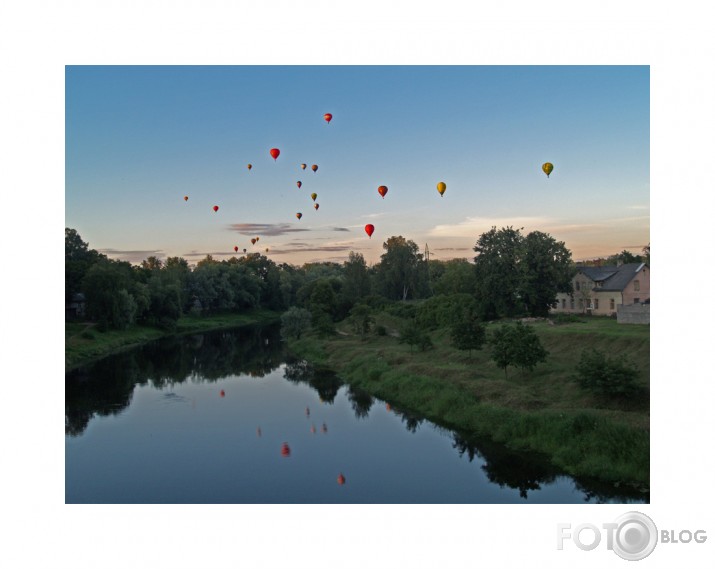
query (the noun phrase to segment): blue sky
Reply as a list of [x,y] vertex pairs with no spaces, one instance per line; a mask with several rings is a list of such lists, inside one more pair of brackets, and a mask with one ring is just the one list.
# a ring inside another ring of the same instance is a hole
[[[308,261],[345,259],[351,249],[362,253],[370,263],[378,261],[384,239],[399,234],[429,247],[435,258],[472,257],[477,236],[494,225],[545,231],[567,244],[576,259],[616,253],[625,248],[637,252],[649,241],[649,68],[645,66],[239,66],[231,67],[71,66],[66,68],[66,226],[75,228],[89,245],[116,258],[137,262],[148,256],[181,256],[194,263],[208,253],[227,259],[234,248],[266,252],[277,261],[298,264]],[[555,164],[550,179],[540,169],[546,160]],[[362,229],[368,222],[377,228],[370,241]],[[448,184],[444,198],[435,189],[439,180]],[[282,150],[277,162],[268,155],[272,146]],[[311,192],[318,193],[319,211],[312,209]],[[380,184],[389,187],[384,201],[376,191]],[[334,115],[329,125],[322,118],[327,111]],[[249,242],[254,235],[262,238],[255,248]]]

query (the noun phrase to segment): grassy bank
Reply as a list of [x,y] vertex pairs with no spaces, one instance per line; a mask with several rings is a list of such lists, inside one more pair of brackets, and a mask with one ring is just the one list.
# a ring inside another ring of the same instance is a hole
[[392,335],[403,322],[391,315],[379,314],[376,321],[388,329],[388,336],[371,335],[362,340],[344,324],[337,326],[341,334],[325,339],[310,335],[290,343],[290,348],[300,356],[333,369],[346,381],[368,391],[377,397],[415,411],[440,424],[490,438],[512,448],[537,451],[546,454],[555,465],[574,476],[584,476],[645,489],[649,487],[649,407],[647,394],[634,400],[616,402],[600,399],[580,389],[571,376],[584,348],[598,348],[610,354],[626,353],[641,371],[639,380],[647,392],[649,380],[649,326],[619,325],[612,319],[589,318],[582,322],[554,325],[542,320],[532,323],[546,349],[550,352],[548,360],[531,373],[509,368],[507,376],[491,361],[488,348],[470,354],[452,348],[447,329],[430,333],[435,348],[424,352],[413,351]]
[[245,325],[266,323],[278,320],[281,314],[268,310],[257,310],[245,313],[217,315],[205,317],[185,316],[178,320],[176,331],[170,332],[147,326],[134,326],[126,330],[111,330],[100,332],[93,323],[65,323],[65,371],[123,349],[166,336],[177,334],[197,333]]

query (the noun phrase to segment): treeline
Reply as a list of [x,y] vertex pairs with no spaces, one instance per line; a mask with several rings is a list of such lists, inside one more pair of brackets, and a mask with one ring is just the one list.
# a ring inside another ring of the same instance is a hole
[[483,319],[522,316],[546,316],[559,291],[569,290],[573,269],[571,255],[564,245],[541,231],[522,235],[520,230],[509,227],[481,234],[474,248],[477,254],[473,263],[462,259],[447,261],[425,260],[416,243],[401,236],[390,237],[383,245],[384,252],[379,263],[369,268],[361,254],[352,252],[345,263],[309,263],[300,267],[276,263],[264,255],[253,253],[219,261],[208,255],[191,268],[184,258],[170,257],[164,261],[151,256],[138,265],[109,259],[88,246],[74,229],[65,228],[66,269],[65,284],[66,301],[70,302],[74,294],[83,292],[86,302],[86,316],[104,328],[123,329],[137,322],[172,330],[180,316],[187,314],[200,315],[243,311],[259,307],[282,311],[294,306],[310,310],[313,327],[329,330],[334,322],[343,321],[358,302],[375,307],[394,301],[421,299],[452,295],[468,295],[476,317]]

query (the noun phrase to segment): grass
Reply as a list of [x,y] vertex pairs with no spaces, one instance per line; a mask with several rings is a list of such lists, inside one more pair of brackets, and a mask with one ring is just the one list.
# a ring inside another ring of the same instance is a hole
[[[595,478],[612,483],[628,484],[640,488],[649,487],[649,407],[647,395],[630,401],[614,401],[600,399],[580,389],[572,377],[583,348],[598,348],[610,354],[626,354],[642,370],[639,380],[646,393],[649,385],[649,326],[618,325],[614,319],[588,318],[581,322],[554,325],[544,321],[531,322],[549,354],[546,364],[541,364],[531,373],[509,368],[507,376],[490,359],[488,347],[469,354],[452,348],[448,330],[440,329],[430,333],[436,348],[423,352],[413,351],[394,337],[372,335],[365,341],[354,335],[347,325],[339,324],[337,329],[348,334],[324,339],[308,336],[290,344],[292,350],[306,359],[332,368],[346,381],[379,397],[421,414],[437,423],[490,438],[515,449],[538,451],[549,456],[553,463],[571,475]],[[390,331],[399,328],[400,321],[391,315],[377,314],[376,320]]]
[[126,330],[111,330],[100,332],[94,323],[88,322],[78,323],[69,321],[65,325],[65,371],[118,351],[169,335],[194,333],[253,324],[265,323],[277,320],[280,314],[269,310],[256,310],[239,314],[227,314],[204,317],[187,316],[179,318],[175,332],[169,332],[153,327],[135,325]]

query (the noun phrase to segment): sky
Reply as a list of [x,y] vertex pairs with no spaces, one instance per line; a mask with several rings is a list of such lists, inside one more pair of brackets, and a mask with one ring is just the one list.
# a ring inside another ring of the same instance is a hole
[[[367,66],[246,65],[230,66],[72,66],[65,67],[65,224],[77,230],[89,246],[113,258],[137,263],[151,255],[161,258],[180,255],[192,264],[209,254],[220,260],[233,256],[235,247],[265,254],[280,264],[346,260],[350,251],[361,252],[369,264],[378,262],[386,238],[399,234],[430,250],[432,259],[471,258],[479,235],[494,226],[543,231],[564,242],[575,260],[611,255],[626,249],[637,254],[650,240],[650,66],[467,66],[447,65]],[[545,161],[555,165],[548,179],[540,167]],[[368,222],[376,227],[371,239],[363,229]],[[442,197],[435,187],[441,180],[448,188]],[[389,189],[383,200],[376,189],[383,184]],[[275,162],[268,150],[281,149]],[[317,212],[309,194],[317,192]],[[323,118],[325,112],[334,115],[329,124]]]

